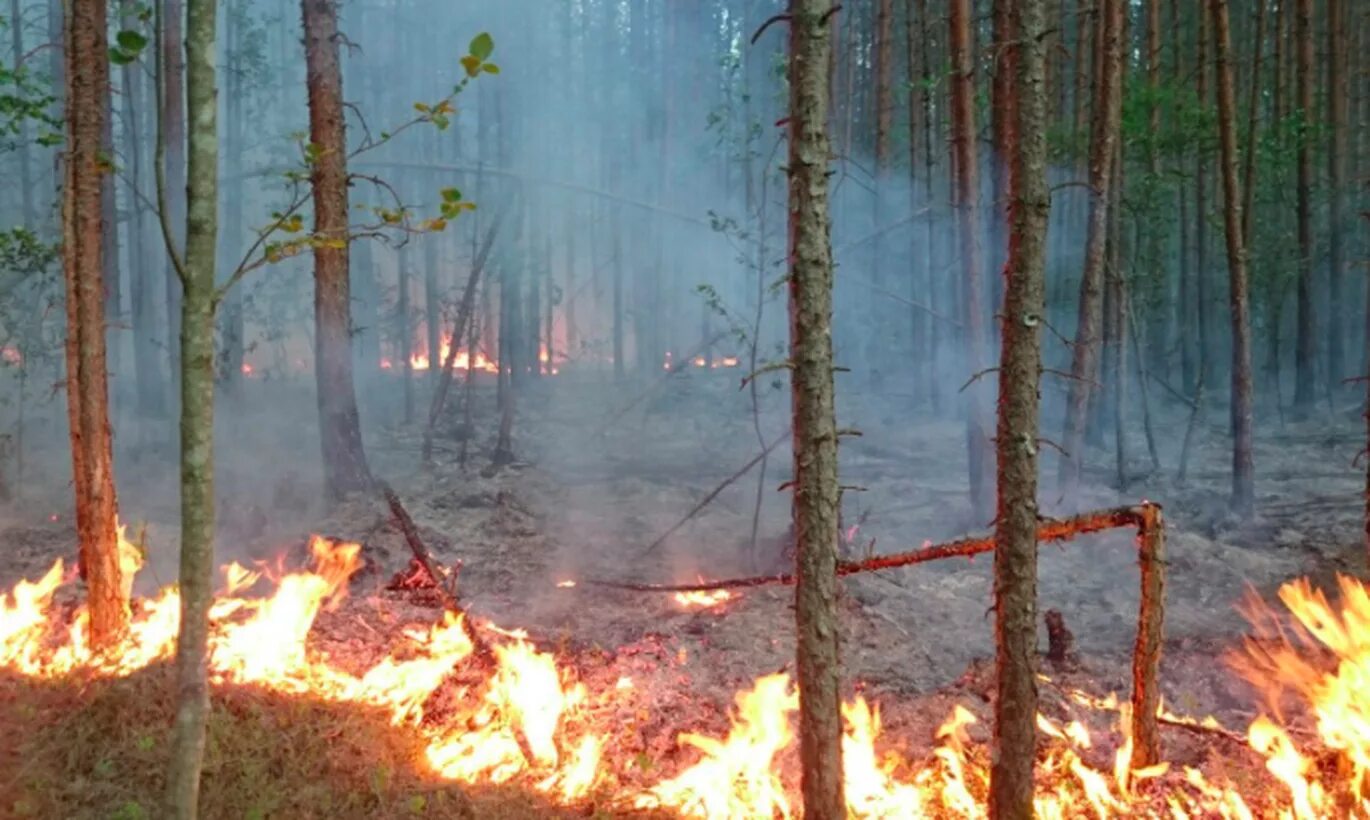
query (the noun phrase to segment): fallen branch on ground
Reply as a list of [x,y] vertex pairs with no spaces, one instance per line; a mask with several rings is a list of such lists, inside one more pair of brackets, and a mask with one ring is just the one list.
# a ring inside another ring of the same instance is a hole
[[469,615],[460,604],[453,588],[444,583],[445,574],[439,572],[438,566],[420,536],[416,525],[396,493],[389,485],[383,482],[377,483],[414,557],[433,581],[442,598],[447,609],[462,619],[464,631],[471,642],[477,659],[487,663],[493,661],[493,653],[488,643],[477,633]]
[[[971,557],[994,550],[993,536],[963,538],[942,544],[928,545],[918,549],[856,561],[839,561],[837,568],[838,577],[913,565],[955,557]],[[1123,507],[1088,513],[1064,519],[1040,519],[1036,539],[1040,542],[1057,542],[1104,530],[1139,526],[1141,519],[1141,507]],[[791,573],[785,573],[680,584],[641,583],[606,579],[585,579],[579,583],[642,592],[682,592],[748,588],[772,585],[793,585],[797,577]],[[759,457],[725,483],[729,483],[757,461]],[[663,540],[664,535],[643,553],[648,552]]]

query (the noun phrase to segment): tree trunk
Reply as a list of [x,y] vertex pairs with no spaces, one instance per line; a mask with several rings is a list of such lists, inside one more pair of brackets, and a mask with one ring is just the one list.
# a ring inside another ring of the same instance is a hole
[[[987,219],[987,243],[990,253],[987,270],[1001,272],[1006,261],[1008,190],[1009,163],[1015,140],[1015,124],[1012,110],[1015,79],[1015,61],[1017,50],[1017,38],[1014,31],[1013,0],[992,0],[993,73],[992,78],[990,115],[993,147],[990,153],[989,171],[992,200]],[[1004,281],[1002,276],[991,276],[989,289],[992,308],[997,314],[1001,301]]]
[[411,291],[411,279],[409,261],[409,248],[407,244],[400,247],[397,254],[397,299],[394,330],[396,343],[395,366],[402,378],[403,420],[406,425],[413,422],[414,410],[412,359],[412,334],[410,297]]
[[815,820],[838,820],[846,816],[843,794],[837,608],[838,471],[831,329],[833,273],[828,206],[827,66],[830,45],[827,26],[832,0],[790,0],[789,111],[789,239],[790,347],[795,484],[792,516],[796,535],[796,615],[800,721],[801,790],[805,817]]
[[1238,174],[1238,154],[1235,132],[1236,104],[1230,60],[1231,45],[1227,0],[1209,0],[1217,68],[1217,88],[1224,199],[1224,220],[1230,284],[1230,303],[1233,339],[1231,386],[1231,420],[1233,439],[1233,469],[1232,508],[1241,515],[1250,515],[1254,506],[1254,473],[1252,457],[1252,387],[1247,262],[1242,233],[1241,197]]
[[1297,411],[1305,415],[1313,407],[1316,378],[1316,352],[1313,283],[1313,265],[1314,241],[1311,210],[1312,162],[1310,147],[1313,112],[1313,39],[1312,26],[1313,0],[1296,0],[1295,27],[1297,75],[1295,107],[1300,121],[1297,150],[1296,214],[1299,258],[1297,277],[1297,329],[1295,345],[1295,387],[1294,404]]
[[[936,309],[935,295],[938,291],[936,217],[932,207],[935,163],[935,149],[933,136],[931,35],[926,0],[916,0],[920,42],[920,111],[921,115],[924,180],[923,199],[930,204],[925,209],[923,224],[923,263],[925,267],[925,284],[930,306]],[[937,366],[941,346],[939,333],[930,322],[925,321],[929,343],[927,348],[926,387],[931,408],[935,414],[940,414],[942,405],[942,378]]]
[[218,164],[217,101],[215,70],[216,4],[211,0],[189,0],[186,41],[188,106],[193,130],[190,135],[181,334],[181,556],[180,577],[181,611],[176,660],[178,697],[167,785],[167,816],[187,820],[197,817],[200,772],[205,746],[205,730],[209,707],[208,668],[209,609],[212,602],[215,518],[213,457],[215,268],[217,233]]
[[965,352],[968,369],[976,380],[965,392],[970,491],[973,515],[978,519],[988,519],[994,509],[991,482],[994,466],[989,440],[986,388],[978,377],[987,366],[987,340],[984,325],[983,260],[981,252],[981,229],[978,211],[979,180],[974,117],[974,65],[972,51],[970,0],[953,0],[950,9],[949,47],[951,52],[952,142],[956,171],[954,204],[957,212],[958,238],[965,283],[963,314]]
[[[28,227],[35,227],[36,213],[33,198],[33,185],[31,171],[31,153],[30,136],[27,119],[23,117],[18,117],[17,151],[18,155],[20,200],[22,224]],[[11,0],[9,25],[13,58],[16,67],[24,52],[21,0]],[[54,87],[58,80],[53,77]]]
[[80,568],[87,587],[91,646],[99,650],[112,649],[128,634],[129,610],[119,555],[116,529],[117,501],[113,477],[112,439],[108,408],[102,229],[102,193],[108,172],[102,145],[109,87],[106,4],[101,0],[73,0],[65,17],[66,147],[63,190],[62,251],[66,303],[67,335],[65,346],[66,384]]
[[[228,186],[224,198],[225,207],[221,263],[216,275],[227,278],[232,275],[244,251],[242,155],[244,151],[244,92],[240,71],[230,71],[227,75],[225,109],[226,123],[225,180]],[[217,358],[219,374],[226,394],[238,395],[242,384],[245,353],[244,311],[240,288],[235,287],[225,296],[222,315],[222,329],[223,349]],[[245,6],[231,6],[225,12],[226,32],[226,59],[234,60],[242,47],[240,30]]]
[[1246,127],[1244,164],[1242,179],[1242,225],[1243,247],[1249,249],[1254,194],[1255,162],[1257,151],[1257,124],[1259,119],[1261,83],[1262,75],[1261,68],[1265,31],[1266,11],[1269,0],[1258,0],[1252,53],[1250,86],[1248,101],[1248,118]]
[[1012,28],[1021,35],[1014,59],[1014,83],[999,114],[1014,119],[1008,180],[1010,225],[1003,311],[997,430],[998,502],[995,529],[996,690],[989,815],[1004,820],[1032,818],[1037,705],[1036,658],[1038,422],[1041,363],[1040,328],[1045,308],[1045,267],[1050,198],[1046,177],[1047,89],[1045,83],[1044,0],[1016,0]]
[[[123,372],[121,360],[121,343],[124,337],[122,331],[126,325],[122,312],[122,289],[116,192],[113,184],[102,184],[101,203],[102,224],[101,235],[106,328],[106,342],[108,361],[108,372],[117,376]],[[106,109],[102,129],[102,149],[106,156],[116,157],[113,129],[114,111],[109,72],[105,71],[105,83],[107,92],[102,102]],[[127,396],[126,382],[116,382],[114,392],[115,416],[123,404],[122,399]]]
[[1113,160],[1120,122],[1120,83],[1124,8],[1121,0],[1101,0],[1100,25],[1103,49],[1092,115],[1089,169],[1090,207],[1075,343],[1072,349],[1072,363],[1062,446],[1065,452],[1059,463],[1058,484],[1062,495],[1071,500],[1079,484],[1089,403],[1099,364],[1099,336]]
[[1346,0],[1327,0],[1328,67],[1327,72],[1327,117],[1330,126],[1327,149],[1328,175],[1328,270],[1329,306],[1326,333],[1328,352],[1327,390],[1329,399],[1344,391],[1343,380],[1352,375],[1346,371],[1344,351],[1345,319],[1343,284],[1345,261],[1344,233],[1346,229],[1343,197],[1346,173],[1347,124],[1347,101],[1348,95],[1345,44],[1347,22],[1345,18]]
[[[183,235],[179,229],[185,224],[186,175],[184,102],[185,94],[183,84],[185,69],[182,32],[183,0],[156,0],[164,4],[163,15],[161,77],[160,119],[165,147],[165,199],[168,223],[174,227],[173,245],[179,254],[183,252]],[[168,259],[165,271],[165,295],[167,307],[167,326],[166,347],[170,360],[170,373],[179,373],[179,346],[182,288],[177,271]]]
[[[1208,205],[1209,183],[1207,157],[1199,147],[1194,173],[1195,195],[1194,231],[1195,237],[1195,266],[1193,270],[1197,344],[1200,363],[1199,372],[1206,379],[1214,379],[1219,372],[1216,360],[1215,334],[1210,319],[1211,298],[1208,268]],[[1197,3],[1196,85],[1199,105],[1206,109],[1209,104],[1209,16],[1206,1]]]
[[[144,217],[146,209],[135,193],[144,185],[143,162],[144,154],[139,125],[142,108],[142,69],[135,61],[120,67],[123,92],[122,136],[131,189],[129,199],[131,214],[128,237],[134,366],[137,397],[137,413],[143,419],[161,419],[166,413],[166,385],[157,346],[158,332],[158,309]],[[122,18],[124,28],[134,28],[137,18],[132,7],[127,6]]]
[[348,206],[345,128],[335,0],[302,0],[311,142],[322,148],[313,166],[314,236],[319,241],[314,250],[315,306],[315,366],[326,496],[336,502],[349,493],[367,491],[373,484],[363,447],[351,365]]

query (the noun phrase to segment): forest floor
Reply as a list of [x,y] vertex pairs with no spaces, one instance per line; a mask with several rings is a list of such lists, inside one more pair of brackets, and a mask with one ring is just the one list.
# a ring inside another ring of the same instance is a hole
[[[762,396],[768,411],[755,419],[733,371],[688,371],[621,416],[643,386],[619,389],[597,375],[543,380],[523,395],[515,431],[516,464],[490,471],[494,397],[480,389],[469,467],[456,465],[457,438],[441,439],[435,468],[421,469],[417,426],[379,428],[367,438],[373,467],[396,487],[439,562],[462,561],[460,597],[477,618],[528,631],[537,645],[555,650],[592,692],[610,692],[623,676],[635,682],[607,707],[615,760],[635,762],[618,777],[619,789],[654,782],[694,759],[676,732],[726,733],[734,693],[793,663],[791,589],[749,589],[720,607],[686,611],[669,596],[586,586],[587,578],[679,583],[783,567],[791,454],[784,445],[772,452],[764,480],[753,469],[652,552],[647,547],[760,450],[756,424],[768,441],[786,430],[787,402],[778,392]],[[1260,423],[1256,449],[1258,515],[1239,521],[1225,513],[1230,456],[1223,421],[1216,412],[1202,425],[1184,487],[1173,480],[1184,420],[1160,425],[1163,471],[1136,478],[1125,492],[1112,488],[1112,447],[1090,451],[1089,487],[1076,499],[1050,499],[1052,458],[1043,484],[1049,510],[1114,506],[1147,498],[1165,505],[1169,555],[1162,682],[1166,703],[1180,714],[1211,715],[1240,732],[1261,707],[1255,692],[1220,662],[1246,627],[1236,607],[1250,589],[1267,597],[1284,581],[1306,575],[1330,589],[1335,572],[1360,573],[1363,472],[1351,462],[1363,444],[1361,420],[1351,409],[1301,424]],[[244,687],[220,687],[206,773],[206,817],[547,816],[562,812],[512,787],[470,790],[435,781],[421,766],[418,741],[350,708],[269,695]],[[300,556],[308,532],[361,542],[369,567],[353,580],[347,604],[321,615],[311,639],[334,656],[362,666],[379,659],[402,628],[434,621],[435,603],[382,588],[410,555],[379,499],[357,499],[325,514],[318,501],[309,395],[250,401],[220,419],[221,561]],[[847,578],[841,602],[844,684],[881,704],[884,741],[912,760],[928,753],[937,728],[958,703],[982,718],[971,738],[986,739],[992,681],[991,561],[987,555]],[[15,741],[0,746],[0,816],[137,817],[157,790],[169,711],[168,669],[158,665],[122,681],[83,681],[77,689],[0,676],[0,730]],[[909,414],[898,396],[875,398],[848,391],[839,404],[840,422],[864,433],[842,444],[842,481],[865,489],[847,494],[844,515],[856,554],[894,552],[987,528],[968,509],[962,425]],[[1139,590],[1132,532],[1119,531],[1041,550],[1040,608],[1060,610],[1076,639],[1079,660],[1067,669],[1048,669],[1058,687],[1127,696]],[[41,573],[58,556],[72,557],[75,540],[59,466],[36,468],[24,502],[7,511],[0,588]],[[122,511],[136,532],[145,527],[150,566],[136,591],[147,594],[176,575],[175,471],[163,457],[135,455],[126,441],[119,456]],[[1253,756],[1181,730],[1165,732],[1166,758],[1212,770],[1258,768]],[[365,416],[396,414],[396,389],[368,391]],[[1135,473],[1149,462],[1140,437],[1130,443]],[[750,545],[758,486],[762,494],[756,551]],[[1093,763],[1108,771],[1111,749],[1104,745]],[[1047,686],[1044,704],[1061,701]]]

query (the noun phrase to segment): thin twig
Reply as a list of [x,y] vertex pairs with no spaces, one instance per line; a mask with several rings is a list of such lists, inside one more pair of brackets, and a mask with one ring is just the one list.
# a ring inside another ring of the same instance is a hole
[[743,476],[764,459],[774,449],[782,442],[789,438],[791,432],[789,428],[776,438],[757,455],[750,460],[738,470],[725,479],[692,508],[683,518],[649,545],[640,555],[644,556],[650,554],[709,504],[725,489]]

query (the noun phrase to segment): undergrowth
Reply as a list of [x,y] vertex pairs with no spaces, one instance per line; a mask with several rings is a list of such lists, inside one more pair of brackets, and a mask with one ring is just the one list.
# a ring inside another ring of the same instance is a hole
[[[423,766],[423,740],[415,731],[389,726],[387,713],[353,705],[329,703],[242,686],[216,686],[213,691],[200,803],[202,817],[211,819],[440,817],[445,818],[542,818],[565,813],[516,788],[469,789],[434,778]],[[138,820],[158,817],[173,713],[174,674],[168,664],[159,664],[117,681],[75,677],[58,681],[36,681],[10,675],[0,676],[0,817]]]

